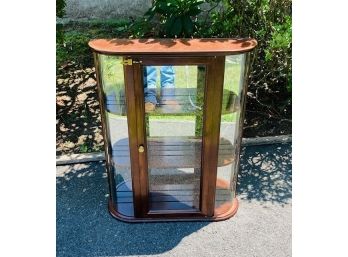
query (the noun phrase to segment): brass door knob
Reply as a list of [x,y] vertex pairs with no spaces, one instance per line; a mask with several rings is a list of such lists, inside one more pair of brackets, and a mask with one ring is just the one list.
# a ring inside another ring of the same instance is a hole
[[143,153],[145,150],[144,146],[142,145],[141,144],[138,148],[139,153]]

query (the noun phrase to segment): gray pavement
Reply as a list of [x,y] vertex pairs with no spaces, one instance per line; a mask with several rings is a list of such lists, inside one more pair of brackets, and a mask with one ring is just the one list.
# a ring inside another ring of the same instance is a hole
[[130,224],[119,221],[111,217],[107,210],[107,182],[103,162],[88,163],[62,166],[57,166],[57,182],[56,186],[57,194],[57,257],[70,256],[78,257],[103,256],[169,256],[202,257],[209,256],[268,257],[272,256],[279,257],[291,256],[291,183],[292,179],[291,166],[291,144],[275,144],[271,145],[250,146],[243,148],[238,186],[238,198],[240,202],[239,210],[235,216],[228,220],[220,222],[180,222],[158,223],[144,223]]

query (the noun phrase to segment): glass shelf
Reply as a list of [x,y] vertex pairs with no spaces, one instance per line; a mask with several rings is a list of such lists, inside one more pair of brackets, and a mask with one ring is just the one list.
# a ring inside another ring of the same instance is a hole
[[[197,105],[197,88],[176,88],[172,89],[164,88],[162,89],[156,89],[156,94],[158,99],[158,103],[155,110],[147,113],[152,116],[175,115],[189,116],[190,115],[197,115],[201,113],[201,109]],[[124,92],[118,92],[118,96],[114,94],[105,96],[106,108],[108,112],[114,114],[119,115],[126,116],[126,100],[125,102]],[[222,110],[222,114],[228,114],[234,112],[238,110],[236,102],[240,102],[238,96],[232,91],[225,89],[223,93]]]

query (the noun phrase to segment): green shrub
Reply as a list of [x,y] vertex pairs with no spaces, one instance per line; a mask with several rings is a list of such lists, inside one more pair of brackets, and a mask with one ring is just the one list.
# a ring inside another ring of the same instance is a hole
[[65,14],[65,10],[66,4],[65,0],[56,0],[56,17],[62,18]]
[[141,37],[170,38],[177,38],[175,37],[183,38],[192,36],[197,29],[197,16],[202,12],[200,5],[205,2],[202,0],[154,0],[151,8],[145,13],[144,17],[140,18],[130,27],[131,37],[137,38]]
[[[61,18],[65,15],[65,7],[66,5],[65,0],[56,0],[56,17]],[[64,39],[63,25],[61,24],[56,24],[56,42],[58,43],[62,43]]]
[[89,67],[93,66],[93,58],[92,53],[88,46],[89,41],[94,38],[105,38],[124,37],[128,37],[125,28],[129,26],[129,21],[121,20],[90,20],[92,21],[78,22],[70,22],[61,26],[64,35],[60,41],[57,37],[56,48],[56,64],[57,68],[65,63],[73,61],[83,67]]
[[267,42],[268,46],[265,50],[265,59],[266,63],[270,66],[270,69],[276,70],[280,68],[283,71],[280,71],[279,76],[285,77],[286,81],[287,90],[291,91],[291,85],[292,81],[291,79],[292,75],[291,73],[292,69],[291,56],[292,32],[291,19],[290,15],[285,17],[285,22],[281,24],[276,24],[273,26],[273,30],[271,34],[271,39]]
[[194,18],[201,13],[200,5],[205,2],[201,0],[157,0],[153,2],[153,7],[148,10],[145,14],[150,21],[157,14],[162,27],[160,33],[167,37],[188,37],[192,35],[194,31],[196,26]]
[[[258,39],[258,44],[250,85],[255,86],[266,85],[266,88],[276,87],[276,90],[291,92],[291,74],[292,70],[291,61],[291,53],[292,49],[291,38],[291,0],[207,0],[203,1],[195,0],[186,1],[182,0],[155,0],[152,7],[145,13],[144,17],[139,19],[132,25],[126,28],[129,32],[131,38],[142,38],[153,37],[157,38],[172,37],[217,38],[252,37]],[[201,11],[200,6],[204,2],[206,5],[205,11]]]
[[291,51],[292,47],[291,38],[291,25],[291,0],[236,0],[232,1],[226,0],[211,0],[210,4],[218,4],[208,15],[209,22],[201,24],[200,29],[197,34],[197,37],[252,37],[257,39],[258,45],[255,62],[253,66],[253,72],[251,78],[251,84],[256,85],[264,84],[270,87],[275,84],[281,90],[283,89],[291,91]]
[[[91,38],[106,38],[119,37],[142,38],[153,37],[157,38],[170,37],[193,37],[197,38],[208,37],[220,38],[231,37],[252,37],[258,39],[258,46],[251,76],[250,87],[258,87],[262,86],[270,89],[291,92],[291,74],[292,70],[291,61],[292,44],[291,39],[291,11],[291,0],[197,0],[155,0],[152,7],[145,13],[144,17],[138,19],[134,22],[114,20],[94,20],[85,22],[65,24],[65,39],[57,43],[57,66],[65,61],[72,60],[84,66],[92,64],[92,56],[87,44]],[[205,5],[204,11],[200,7],[204,1]]]
[[90,37],[86,34],[78,32],[67,32],[64,36],[64,42],[60,44],[57,44],[56,55],[57,61],[57,67],[69,61],[74,61],[78,63],[84,67],[88,67],[92,66],[93,62],[91,51],[89,49],[88,44]]

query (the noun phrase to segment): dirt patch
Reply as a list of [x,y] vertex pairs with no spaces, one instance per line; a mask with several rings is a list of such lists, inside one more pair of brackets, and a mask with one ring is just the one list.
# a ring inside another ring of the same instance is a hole
[[260,87],[257,89],[251,86],[248,88],[246,111],[243,131],[243,137],[250,138],[254,137],[275,136],[292,134],[292,106],[291,93],[286,91],[277,91]]
[[73,63],[69,63],[59,68],[57,73],[56,94],[56,151],[57,155],[75,153],[84,153],[89,152],[102,151],[103,147],[103,138],[101,134],[101,119],[97,92],[94,68],[88,68],[82,69]]

